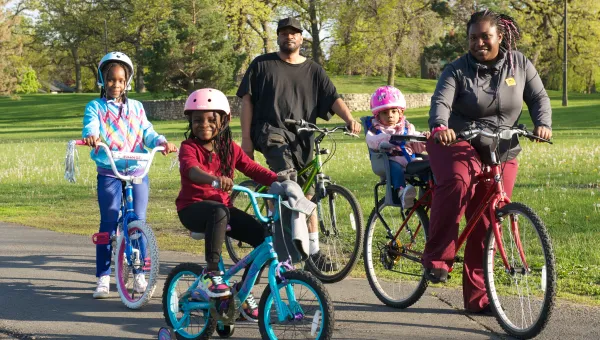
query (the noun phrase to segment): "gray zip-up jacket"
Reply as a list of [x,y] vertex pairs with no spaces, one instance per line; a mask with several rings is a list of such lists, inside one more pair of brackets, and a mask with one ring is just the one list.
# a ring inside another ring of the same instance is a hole
[[[517,51],[512,51],[514,75],[505,49],[501,49],[499,53],[500,59],[492,66],[487,66],[479,63],[474,57],[467,53],[446,67],[437,83],[436,89],[431,101],[429,124],[431,130],[441,124],[458,132],[469,126],[471,122],[486,123],[492,131],[497,128],[508,128],[516,125],[522,113],[523,101],[527,104],[534,126],[543,126],[551,128],[551,111],[550,100],[545,90],[541,80],[533,64],[521,53]],[[521,150],[516,137],[511,141],[502,142],[499,148],[500,160],[505,161],[515,158]],[[472,144],[477,150],[485,163],[489,163],[489,148],[492,141],[487,138],[482,137],[472,140]]]

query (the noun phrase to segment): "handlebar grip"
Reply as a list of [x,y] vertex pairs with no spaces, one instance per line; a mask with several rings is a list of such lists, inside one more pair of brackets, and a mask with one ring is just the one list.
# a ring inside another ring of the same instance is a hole
[[75,145],[87,145],[87,143],[83,140],[76,140],[75,143]]
[[302,120],[286,119],[283,121],[287,124],[292,124],[296,125],[301,126],[303,125],[303,121]]

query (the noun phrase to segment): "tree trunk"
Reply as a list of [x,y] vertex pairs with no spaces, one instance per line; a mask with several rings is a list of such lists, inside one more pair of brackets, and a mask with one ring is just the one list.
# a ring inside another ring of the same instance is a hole
[[273,47],[271,42],[269,38],[271,33],[271,31],[269,25],[269,21],[265,20],[261,22],[262,30],[263,28],[262,36],[263,46],[263,50],[265,54],[270,52],[273,51]]
[[427,62],[424,54],[422,53],[420,57],[420,67],[421,79],[429,79],[429,74],[427,66]]
[[389,63],[387,85],[394,86],[395,80],[396,59],[396,58],[395,54],[394,54],[389,58],[391,59]]
[[81,93],[83,92],[82,85],[82,81],[81,62],[79,57],[78,48],[76,47],[71,47],[71,51],[74,62],[75,67],[76,81],[75,92],[77,93]]
[[319,33],[318,21],[316,8],[316,4],[317,0],[310,0],[309,5],[309,13],[311,25],[312,47],[312,51],[313,59],[317,64],[321,65],[323,64],[321,56],[320,40]]
[[137,67],[135,79],[135,91],[138,93],[142,93],[146,92],[146,89],[144,81],[144,69],[143,56],[143,52],[139,39],[135,46],[137,63]]

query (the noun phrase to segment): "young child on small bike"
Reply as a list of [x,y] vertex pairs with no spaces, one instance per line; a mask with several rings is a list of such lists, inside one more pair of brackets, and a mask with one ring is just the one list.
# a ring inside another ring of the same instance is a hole
[[[176,202],[179,219],[188,230],[205,234],[205,258],[207,266],[196,289],[191,298],[200,299],[203,295],[213,298],[231,295],[231,289],[224,281],[218,265],[226,235],[256,247],[263,243],[265,238],[264,227],[249,214],[232,206],[229,193],[233,186],[235,168],[262,185],[270,185],[277,180],[277,175],[250,159],[232,139],[229,125],[230,117],[230,107],[226,96],[218,90],[208,88],[195,91],[187,99],[184,109],[184,113],[189,122],[186,138],[181,144],[179,156],[181,181],[181,189]],[[242,306],[242,313],[247,317],[258,319],[258,306],[251,293]],[[229,224],[230,230],[226,231]]]
[[[400,90],[392,86],[381,86],[373,94],[371,98],[370,105],[373,117],[367,129],[366,141],[370,149],[379,150],[380,144],[384,142],[389,143],[391,134],[400,135],[423,135],[429,137],[429,132],[422,133],[416,131],[414,125],[407,120],[404,114],[406,107],[406,101]],[[402,204],[403,208],[407,209],[412,207],[417,193],[415,188],[411,184],[406,185],[404,172],[408,163],[415,159],[415,154],[421,153],[425,151],[425,143],[401,143],[394,146],[389,157],[392,185],[397,195],[393,198],[394,202]]]
[[[134,72],[133,64],[128,56],[120,52],[112,52],[105,55],[100,61],[98,67],[98,84],[101,88],[100,98],[94,99],[87,104],[84,114],[82,136],[88,146],[95,147],[98,142],[104,142],[113,151],[148,153],[145,147],[165,146],[164,154],[177,151],[176,146],[167,142],[166,138],[156,132],[147,118],[141,102],[126,97]],[[92,150],[90,154],[97,166],[97,191],[100,214],[100,232],[108,232],[111,238],[116,232],[122,197],[122,181],[116,178],[111,168],[109,159],[103,149]],[[97,286],[93,294],[93,298],[107,298],[109,293],[112,245],[96,245],[96,268]],[[134,212],[141,220],[145,220],[148,198],[148,177],[146,176],[141,184],[133,184],[133,194],[135,198]],[[124,175],[134,175],[145,170],[134,160],[117,160],[116,164],[118,171]],[[144,273],[135,274],[134,287],[136,292],[143,293],[147,285]]]

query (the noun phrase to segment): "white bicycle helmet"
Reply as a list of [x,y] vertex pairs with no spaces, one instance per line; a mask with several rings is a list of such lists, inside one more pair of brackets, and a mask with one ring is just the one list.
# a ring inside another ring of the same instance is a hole
[[119,52],[110,52],[103,57],[100,61],[98,65],[98,83],[97,81],[98,86],[104,87],[104,81],[102,71],[103,66],[108,63],[113,62],[118,62],[128,67],[130,75],[126,85],[126,90],[131,90],[131,82],[133,78],[134,73],[134,69],[133,64],[131,60],[125,53]]

